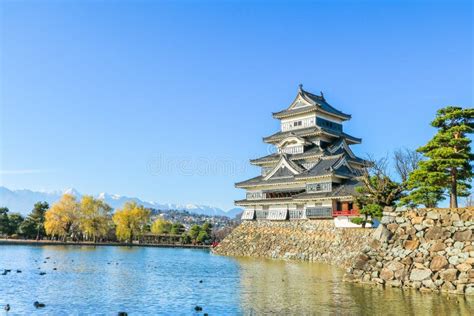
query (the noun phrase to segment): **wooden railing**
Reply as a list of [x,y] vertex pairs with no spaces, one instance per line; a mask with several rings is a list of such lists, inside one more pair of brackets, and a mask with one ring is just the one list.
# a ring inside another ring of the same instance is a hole
[[333,217],[344,216],[359,216],[360,214],[358,210],[353,209],[351,210],[333,210]]

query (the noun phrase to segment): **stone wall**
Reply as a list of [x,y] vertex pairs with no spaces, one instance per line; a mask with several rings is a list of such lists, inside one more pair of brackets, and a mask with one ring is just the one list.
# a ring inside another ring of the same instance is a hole
[[296,221],[245,221],[239,226],[214,249],[215,253],[224,255],[262,257],[280,259],[291,259],[322,262],[347,267],[371,239],[370,235],[375,230],[371,229],[349,228],[336,228],[333,220],[300,220]]
[[458,294],[474,295],[474,208],[466,209],[420,209],[396,212],[389,210],[385,212],[381,224],[374,233],[372,241],[364,247],[344,278],[348,281],[377,284],[394,287],[413,288],[425,292],[446,292]]

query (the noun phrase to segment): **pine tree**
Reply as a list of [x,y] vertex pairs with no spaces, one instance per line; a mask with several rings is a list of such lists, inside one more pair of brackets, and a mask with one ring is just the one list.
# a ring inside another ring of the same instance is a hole
[[34,204],[34,207],[30,215],[27,217],[26,221],[30,221],[30,222],[34,223],[34,225],[36,233],[36,240],[38,240],[42,238],[45,234],[44,221],[45,223],[45,214],[46,212],[49,208],[49,204],[46,202],[38,202]]
[[470,187],[470,182],[473,177],[472,163],[474,156],[471,151],[470,145],[471,141],[466,135],[472,134],[474,130],[474,109],[464,109],[460,107],[448,106],[448,107],[438,110],[437,115],[431,125],[439,130],[437,133],[426,145],[419,148],[418,151],[424,155],[427,159],[420,162],[418,169],[411,173],[408,182],[408,187],[412,190],[406,199],[411,201],[415,204],[423,204],[426,206],[434,206],[438,202],[444,198],[444,194],[449,194],[450,200],[450,208],[458,208],[457,196],[468,196]]
[[7,234],[9,230],[9,218],[8,214],[9,210],[7,207],[0,207],[0,236],[3,235],[7,235]]

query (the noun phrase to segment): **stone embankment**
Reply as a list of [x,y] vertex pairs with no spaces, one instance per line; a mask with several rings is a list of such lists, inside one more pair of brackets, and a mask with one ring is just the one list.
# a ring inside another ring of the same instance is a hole
[[357,257],[345,276],[345,281],[376,284],[393,287],[418,289],[423,292],[446,292],[456,294],[474,295],[474,207],[464,209],[420,209],[396,212],[390,210],[386,210],[382,219],[382,223],[373,234],[373,239],[365,246]]
[[375,230],[371,229],[349,228],[336,228],[333,220],[306,220],[304,221],[284,221],[280,222],[270,221],[245,221],[239,226],[224,240],[213,251],[218,254],[236,256],[246,256],[296,260],[314,261],[347,267],[352,263],[354,259],[371,239],[370,235]]

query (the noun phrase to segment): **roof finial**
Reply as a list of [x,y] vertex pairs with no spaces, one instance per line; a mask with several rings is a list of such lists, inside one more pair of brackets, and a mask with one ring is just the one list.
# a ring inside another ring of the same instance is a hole
[[303,84],[300,83],[299,86],[299,88],[298,89],[300,93],[303,89]]
[[321,97],[324,101],[325,99],[324,95],[322,91],[320,91],[320,92]]

